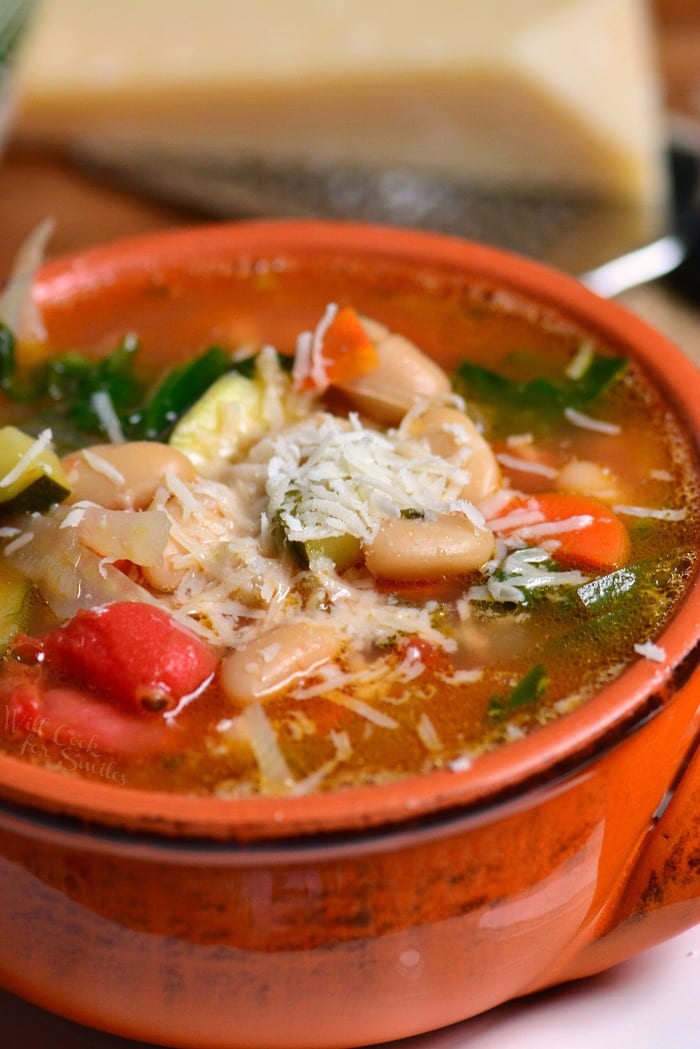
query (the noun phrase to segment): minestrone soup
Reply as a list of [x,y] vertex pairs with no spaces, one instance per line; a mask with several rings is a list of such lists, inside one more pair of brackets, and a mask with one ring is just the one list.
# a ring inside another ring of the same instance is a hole
[[108,350],[103,334],[90,345],[22,346],[6,328],[0,334],[6,424],[0,431],[1,638],[0,745],[6,752],[66,773],[147,789],[238,797],[261,793],[294,795],[388,781],[438,768],[465,769],[486,750],[510,744],[580,705],[633,661],[666,659],[659,637],[695,567],[699,492],[689,444],[661,397],[634,365],[563,322],[474,291],[442,310],[434,326],[416,306],[416,291],[405,298],[407,325],[401,325],[401,295],[377,291],[371,305],[328,296],[294,340],[285,333],[305,312],[276,298],[274,273],[264,273],[255,286],[263,334],[266,302],[279,337],[274,346],[249,322],[237,322],[235,289],[219,311],[209,347],[188,333],[186,293],[177,298],[166,329],[135,314]]

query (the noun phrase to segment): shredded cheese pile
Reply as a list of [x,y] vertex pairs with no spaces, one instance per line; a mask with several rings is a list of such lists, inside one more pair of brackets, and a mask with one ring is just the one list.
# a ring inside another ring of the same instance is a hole
[[357,415],[351,414],[349,420],[329,415],[313,419],[278,436],[269,464],[266,487],[270,517],[278,516],[290,540],[300,542],[348,534],[365,542],[374,538],[384,518],[400,516],[402,512],[415,511],[426,516],[448,511],[461,511],[483,525],[483,518],[472,504],[460,498],[460,493],[469,480],[468,471],[456,467],[442,457],[430,454],[423,442],[409,438],[402,430],[391,430],[385,433],[364,426]]

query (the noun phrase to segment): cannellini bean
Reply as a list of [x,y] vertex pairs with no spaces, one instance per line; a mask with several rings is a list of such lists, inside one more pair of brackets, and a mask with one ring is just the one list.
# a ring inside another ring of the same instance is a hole
[[358,409],[372,419],[383,425],[396,425],[418,397],[429,398],[451,391],[450,379],[441,368],[405,337],[390,332],[384,326],[363,317],[363,324],[375,345],[379,360],[377,367],[363,376],[338,386]]
[[457,408],[442,405],[428,409],[416,418],[411,429],[413,435],[425,438],[433,454],[449,459],[455,458],[470,475],[470,480],[462,492],[462,498],[478,502],[500,487],[501,476],[497,461],[489,444],[479,432],[472,420]]
[[478,528],[464,513],[450,512],[431,519],[392,518],[383,523],[374,539],[366,546],[365,559],[368,569],[375,577],[396,580],[429,580],[460,575],[480,568],[492,555],[494,548],[494,538],[489,528]]
[[335,657],[342,646],[342,638],[338,631],[325,623],[308,620],[304,620],[275,627],[227,656],[221,664],[220,679],[224,692],[230,699],[245,705],[268,698]]
[[61,460],[71,486],[71,494],[66,501],[70,503],[87,500],[109,509],[143,509],[149,504],[168,470],[186,482],[195,478],[195,470],[189,459],[177,449],[158,442],[141,441],[110,445],[96,445],[67,456]]
[[592,461],[580,460],[572,460],[563,467],[559,472],[556,483],[559,490],[573,494],[590,495],[606,502],[618,502],[622,497],[621,489],[617,479],[610,469]]
[[161,562],[156,565],[142,567],[142,573],[147,584],[157,591],[167,593],[175,591],[185,574],[186,570],[175,566],[174,559],[185,552],[184,547],[170,536],[165,545]]

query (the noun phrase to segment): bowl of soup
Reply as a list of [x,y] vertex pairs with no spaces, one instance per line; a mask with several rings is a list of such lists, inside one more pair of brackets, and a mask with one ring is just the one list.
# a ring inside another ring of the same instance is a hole
[[216,226],[147,235],[52,261],[36,274],[27,330],[0,329],[3,398],[0,437],[2,648],[0,700],[0,983],[37,1004],[88,1025],[165,1045],[200,1047],[352,1047],[412,1035],[468,1018],[509,999],[605,968],[700,921],[700,802],[697,549],[700,377],[686,357],[642,321],[561,274],[511,255],[448,237],[356,225],[289,221]]

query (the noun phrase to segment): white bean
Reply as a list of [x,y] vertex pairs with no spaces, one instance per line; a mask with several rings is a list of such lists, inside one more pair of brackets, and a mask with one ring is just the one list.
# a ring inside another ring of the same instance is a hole
[[384,326],[363,317],[363,323],[376,348],[379,360],[377,367],[370,372],[350,382],[338,384],[338,387],[361,412],[382,425],[396,425],[417,398],[429,398],[451,391],[450,380],[444,371],[409,340],[398,334],[390,333]]
[[185,568],[176,567],[174,563],[175,558],[182,555],[186,552],[183,546],[173,538],[169,536],[164,549],[161,564],[150,566],[144,566],[141,571],[147,584],[154,589],[160,592],[174,592],[182,580],[186,572]]
[[337,630],[325,623],[307,620],[283,624],[266,632],[224,658],[221,665],[220,680],[225,694],[234,701],[244,705],[267,699],[334,658],[342,647],[342,639]]
[[144,509],[151,501],[156,490],[164,479],[166,472],[172,472],[184,481],[194,480],[195,472],[192,462],[181,452],[165,444],[149,441],[141,441],[110,445],[96,445],[67,456],[61,460],[71,486],[71,494],[66,502],[72,503],[87,500],[109,509]]
[[592,461],[580,460],[572,460],[560,469],[556,484],[558,489],[568,493],[593,496],[603,501],[613,503],[618,501],[622,498],[621,489],[618,481],[610,469]]
[[494,538],[489,529],[477,527],[466,515],[453,511],[431,519],[392,518],[383,523],[374,539],[367,546],[365,552],[366,565],[374,577],[400,581],[434,580],[464,574],[479,568],[491,557],[494,549]]
[[457,408],[442,405],[428,409],[418,416],[412,426],[412,433],[416,436],[425,438],[433,454],[458,462],[470,476],[469,482],[462,491],[462,498],[477,502],[489,495],[500,486],[501,476],[498,464],[490,445],[479,432],[472,420]]

